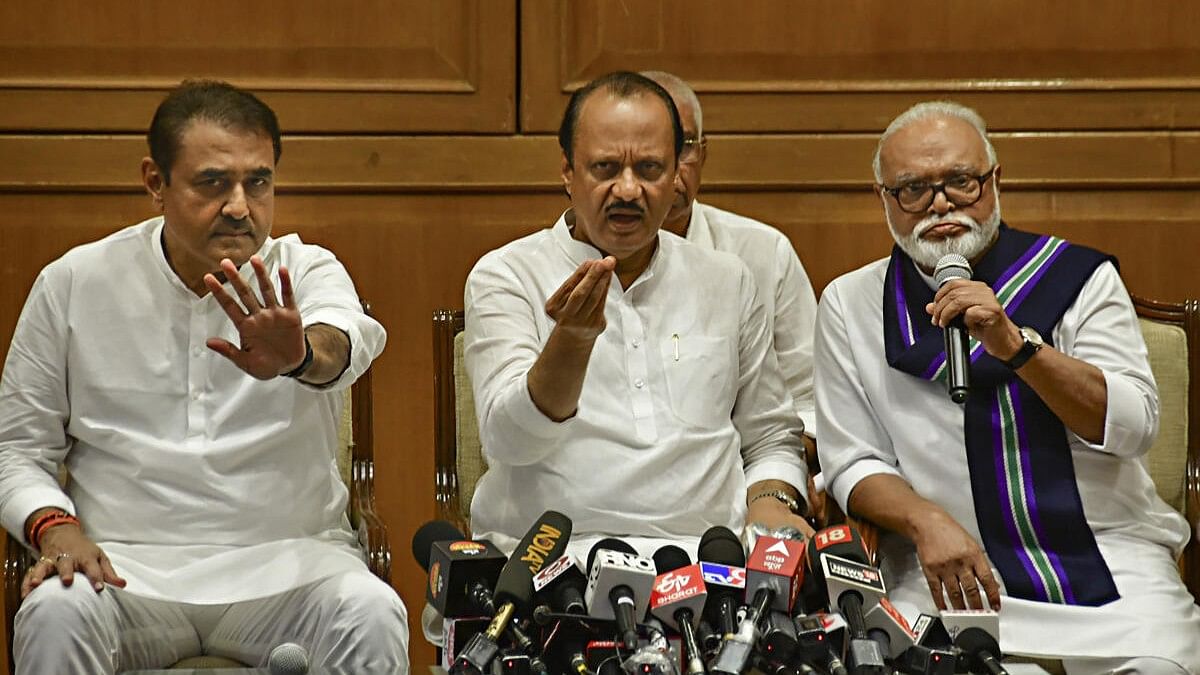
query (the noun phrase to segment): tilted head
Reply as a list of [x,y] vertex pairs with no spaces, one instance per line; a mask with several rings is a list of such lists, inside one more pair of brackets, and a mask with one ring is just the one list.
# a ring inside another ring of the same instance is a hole
[[678,110],[684,134],[684,145],[679,156],[679,170],[680,180],[675,183],[675,199],[663,227],[681,236],[686,236],[692,208],[702,182],[702,172],[707,156],[707,139],[703,132],[703,112],[698,98],[689,84],[674,74],[660,71],[648,71],[641,73],[662,86],[671,96]]
[[996,239],[1001,216],[999,200],[999,165],[982,119],[974,110],[951,102],[935,101],[917,104],[892,121],[878,143],[873,164],[876,181],[875,191],[882,201],[888,226],[896,242],[918,265],[929,271],[940,257],[948,253],[957,253],[975,262]]

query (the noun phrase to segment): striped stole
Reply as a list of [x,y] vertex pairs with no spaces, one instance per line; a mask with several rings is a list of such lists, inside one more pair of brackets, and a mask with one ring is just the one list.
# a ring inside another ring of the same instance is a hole
[[[986,552],[999,572],[1010,596],[1028,600],[1071,605],[1100,606],[1120,597],[1084,515],[1065,427],[1030,387],[972,338],[970,342],[971,395],[964,407],[965,444],[975,512]],[[1052,331],[1099,264],[1116,259],[1055,237],[1015,231],[1002,224],[997,241],[977,265],[973,279],[988,283],[1014,324],[1033,327],[1052,345]],[[924,308],[935,296],[906,254],[894,247],[884,284],[885,349],[889,366],[914,376],[938,382],[944,380],[946,357],[941,329],[931,325]]]

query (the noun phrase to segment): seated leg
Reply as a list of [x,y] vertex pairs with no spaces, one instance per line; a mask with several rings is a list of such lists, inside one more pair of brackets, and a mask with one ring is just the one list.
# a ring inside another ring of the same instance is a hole
[[80,575],[71,586],[64,586],[58,578],[48,579],[25,599],[16,615],[13,648],[17,675],[48,673],[67,675],[104,675],[130,669],[164,667],[182,658],[199,653],[199,641],[195,632],[177,607],[169,603],[140,598],[110,586],[98,593]]
[[209,635],[201,637],[206,653],[227,656],[249,664],[265,667],[271,649],[282,643],[293,642],[308,650],[311,662],[338,672],[408,673],[409,665],[407,653],[409,635],[406,609],[394,590],[364,569],[360,572],[337,575],[279,595],[232,605]]

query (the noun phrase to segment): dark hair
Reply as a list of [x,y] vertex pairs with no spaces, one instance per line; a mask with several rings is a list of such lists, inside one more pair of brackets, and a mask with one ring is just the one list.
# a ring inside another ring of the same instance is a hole
[[170,171],[176,158],[184,130],[194,120],[201,119],[241,131],[260,132],[269,136],[272,141],[276,164],[281,156],[281,132],[274,111],[254,95],[223,81],[199,79],[187,79],[164,98],[156,110],[147,135],[151,157],[162,172],[165,183],[170,185]]
[[650,79],[637,73],[626,71],[617,71],[595,79],[573,93],[566,108],[558,133],[559,144],[568,162],[573,163],[573,145],[580,110],[588,97],[597,90],[604,90],[617,98],[628,99],[648,93],[658,97],[668,109],[674,132],[674,148],[676,161],[683,146],[684,134],[678,110],[670,95],[662,86]]

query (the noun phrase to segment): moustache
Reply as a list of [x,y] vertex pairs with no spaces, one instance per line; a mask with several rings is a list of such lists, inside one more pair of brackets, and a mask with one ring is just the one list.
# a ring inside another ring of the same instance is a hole
[[635,202],[617,201],[605,207],[606,214],[615,210],[634,211],[640,215],[644,214],[644,208]]
[[926,217],[913,228],[912,235],[916,237],[921,237],[932,228],[942,224],[952,222],[964,226],[969,230],[973,230],[979,228],[979,223],[972,217],[968,215],[960,213],[948,213],[944,215],[934,215]]

